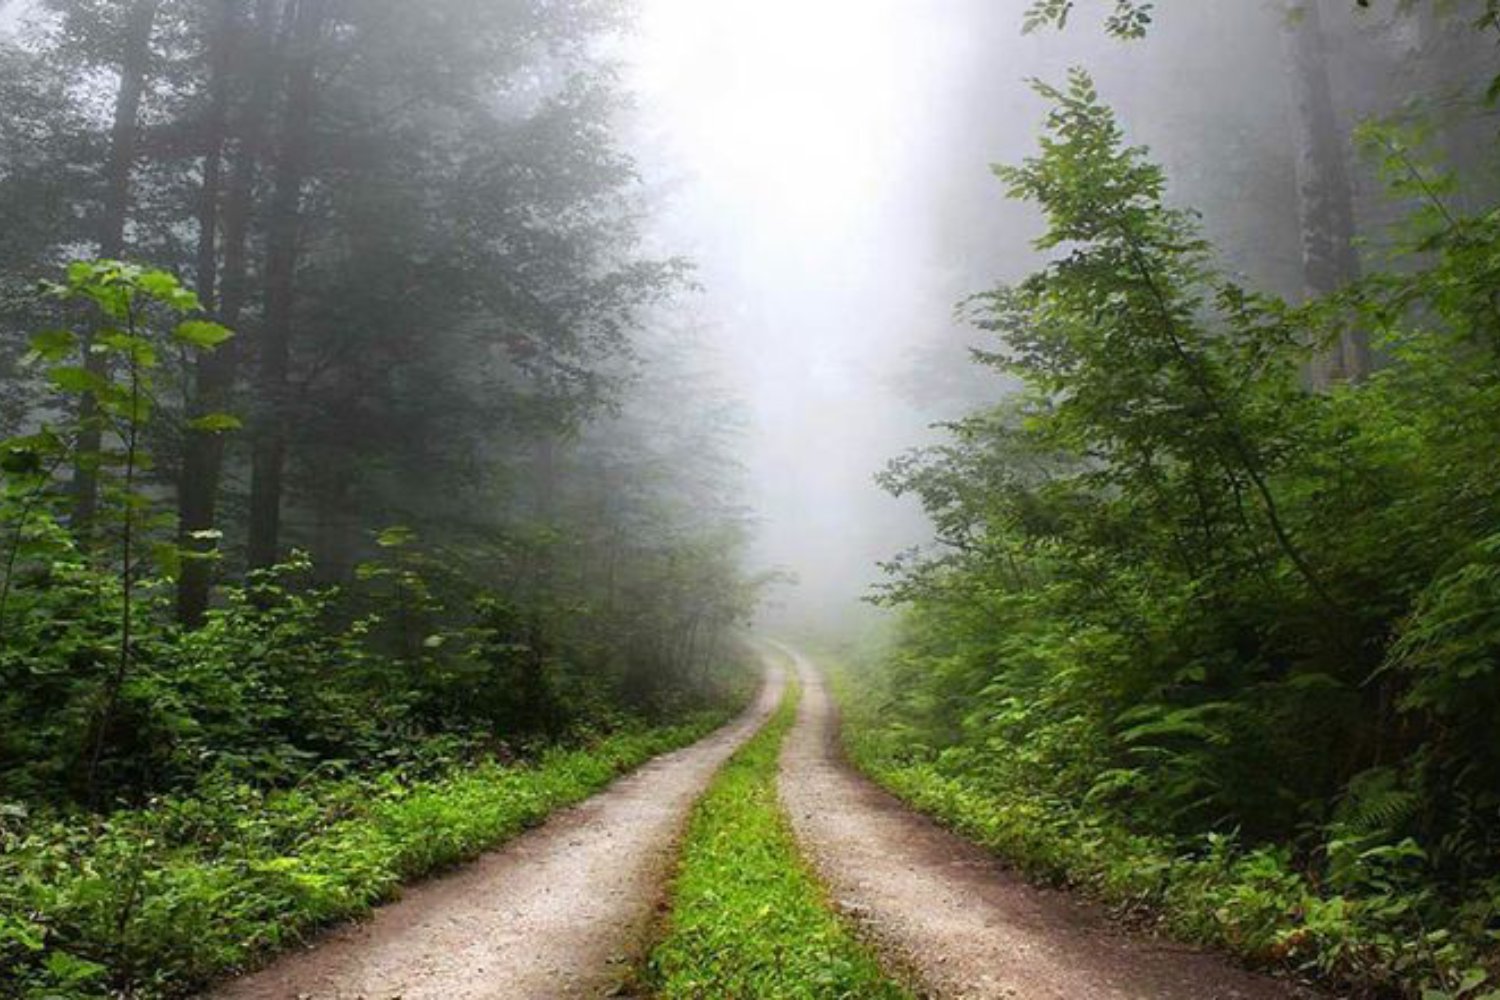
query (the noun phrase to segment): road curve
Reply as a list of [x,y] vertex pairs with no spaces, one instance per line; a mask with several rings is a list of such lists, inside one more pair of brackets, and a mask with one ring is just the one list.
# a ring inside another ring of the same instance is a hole
[[862,924],[895,967],[908,971],[925,996],[954,1000],[1284,1000],[1316,996],[1289,984],[1245,972],[1223,959],[1188,947],[1129,934],[1111,926],[1102,912],[1065,893],[1034,888],[987,853],[915,813],[845,765],[837,741],[837,717],[820,676],[803,655],[787,649],[796,666],[803,692],[798,718],[782,753],[780,793],[803,849],[823,877],[841,909]]
[[211,1000],[546,1000],[608,995],[621,983],[647,944],[656,905],[688,812],[722,762],[763,724],[782,694],[781,671],[772,670],[756,703],[732,724],[692,746],[656,759],[592,798],[453,873],[409,888],[401,900],[377,910],[369,920],[343,927],[315,941],[308,950],[283,957],[259,972],[225,984],[206,995]]

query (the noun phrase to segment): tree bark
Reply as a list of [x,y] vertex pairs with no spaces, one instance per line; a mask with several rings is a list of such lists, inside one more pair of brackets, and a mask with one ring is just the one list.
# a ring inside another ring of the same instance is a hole
[[[220,220],[233,53],[237,43],[239,0],[219,0],[219,20],[210,30],[206,47],[209,70],[209,104],[203,125],[202,179],[198,204],[197,291],[206,311],[223,319],[218,302]],[[187,430],[178,496],[179,543],[185,551],[203,557],[186,559],[178,582],[177,609],[179,621],[190,628],[200,624],[207,607],[211,573],[206,557],[214,545],[194,536],[213,527],[217,495],[217,455],[223,453],[221,435]],[[195,389],[189,408],[190,418],[224,410],[233,378],[232,347],[227,344],[197,360],[195,367]]]
[[[214,94],[214,107],[207,126],[203,202],[200,212],[200,274],[214,275],[205,304],[216,311],[217,319],[239,335],[197,363],[194,414],[221,412],[229,405],[245,338],[239,327],[247,300],[249,237],[266,122],[277,85],[276,33],[280,0],[257,0],[251,45],[242,44],[241,0],[219,0],[224,6],[219,36],[212,45],[215,78],[223,84]],[[215,543],[192,536],[216,527],[226,443],[220,434],[188,434],[179,493],[180,544],[191,551],[208,554]],[[200,624],[209,605],[214,566],[201,557],[185,561],[177,588],[178,621],[190,627]],[[249,89],[231,136],[228,109],[235,77],[249,80]],[[210,257],[216,229],[221,229],[222,265]],[[228,150],[228,184],[224,191],[223,162]],[[217,174],[209,164],[217,159]]]
[[327,17],[326,0],[292,0],[293,27],[287,59],[286,97],[280,148],[277,155],[267,237],[265,313],[260,339],[257,399],[260,410],[254,430],[248,557],[252,569],[274,566],[280,554],[281,509],[286,459],[289,400],[288,385],[301,225],[303,189],[309,168],[312,126],[315,112],[317,56]]
[[[131,200],[131,186],[138,153],[140,136],[139,115],[149,75],[152,37],[161,0],[135,0],[127,14],[120,63],[120,82],[115,101],[109,149],[105,169],[105,189],[99,236],[99,256],[110,260],[124,255]],[[80,401],[78,434],[73,480],[73,525],[85,545],[97,517],[99,485],[97,462],[103,439],[98,403],[90,393]],[[104,375],[105,359],[90,352],[92,334],[84,336],[84,365],[96,375]]]
[[[1360,266],[1355,244],[1355,223],[1351,182],[1346,157],[1346,136],[1335,107],[1328,65],[1326,37],[1319,0],[1290,0],[1284,11],[1283,36],[1294,105],[1298,164],[1299,214],[1305,291],[1310,299],[1337,292],[1359,277]],[[1312,364],[1311,380],[1319,389],[1338,381],[1358,380],[1368,373],[1370,366],[1368,338],[1363,329],[1345,328],[1329,353]]]

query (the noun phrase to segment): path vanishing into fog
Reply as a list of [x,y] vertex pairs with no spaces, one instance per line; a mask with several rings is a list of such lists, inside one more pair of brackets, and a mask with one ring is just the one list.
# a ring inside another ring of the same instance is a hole
[[260,972],[226,984],[208,996],[220,1000],[548,1000],[609,995],[624,980],[648,944],[655,913],[688,812],[720,765],[765,721],[782,694],[781,671],[772,670],[755,705],[732,724],[692,746],[655,759],[596,796],[453,873],[406,889],[401,900],[377,910],[368,921],[345,926],[314,941],[310,949],[284,957]]
[[841,909],[856,920],[897,968],[911,972],[926,995],[949,1000],[1299,1000],[1315,996],[1291,985],[1242,971],[1220,958],[1178,944],[1127,934],[1111,925],[1102,912],[1065,893],[1034,888],[982,850],[917,815],[844,764],[838,744],[836,715],[820,676],[805,656],[788,649],[803,688],[799,716],[785,747],[781,764],[781,794],[799,840]]

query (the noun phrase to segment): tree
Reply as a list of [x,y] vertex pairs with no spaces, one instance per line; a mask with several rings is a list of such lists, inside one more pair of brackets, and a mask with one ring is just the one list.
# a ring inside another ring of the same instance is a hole
[[[1288,73],[1295,110],[1300,222],[1305,292],[1312,299],[1331,294],[1357,280],[1360,270],[1355,241],[1354,207],[1347,161],[1348,150],[1347,129],[1340,124],[1334,104],[1327,62],[1327,41],[1318,0],[1297,0],[1284,8],[1284,32]],[[1370,370],[1370,354],[1366,331],[1354,328],[1342,332],[1330,352],[1314,361],[1311,378],[1315,386],[1325,387],[1334,382],[1361,379]]]
[[252,568],[265,568],[275,564],[280,554],[281,521],[287,442],[289,377],[302,226],[303,190],[311,164],[314,119],[318,92],[317,72],[328,19],[327,0],[294,0],[289,9],[286,85],[278,152],[273,169],[273,194],[268,210],[264,318],[258,339],[258,368],[255,383],[258,412],[254,419],[249,531],[247,557]]
[[[127,7],[117,66],[119,82],[115,99],[108,154],[104,170],[104,191],[98,239],[99,257],[116,260],[124,255],[127,228],[131,207],[131,188],[139,150],[140,110],[152,58],[152,37],[161,0],[134,0]],[[102,433],[97,405],[92,395],[85,394],[80,402],[79,447],[80,464],[74,468],[74,520],[85,532],[93,522],[98,502],[97,470],[88,465],[98,453]],[[97,376],[104,359],[87,353],[90,370]]]

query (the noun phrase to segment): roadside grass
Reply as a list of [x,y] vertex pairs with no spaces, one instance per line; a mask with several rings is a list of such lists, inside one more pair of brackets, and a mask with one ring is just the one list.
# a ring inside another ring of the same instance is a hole
[[318,927],[357,915],[396,895],[402,883],[474,858],[656,756],[694,742],[725,722],[729,713],[713,711],[674,726],[620,730],[576,749],[552,748],[527,765],[458,765],[436,780],[408,780],[399,774],[313,783],[294,789],[268,792],[231,784],[79,824],[76,820],[43,824],[0,816],[0,997],[57,1000],[126,995],[142,1000],[180,996],[302,940]]
[[885,977],[873,956],[831,910],[820,885],[800,855],[777,796],[777,763],[783,739],[795,720],[798,691],[790,686],[777,712],[763,730],[731,758],[692,814],[673,888],[672,908],[664,937],[651,954],[643,974],[645,989],[663,1000],[902,1000],[911,994]]

